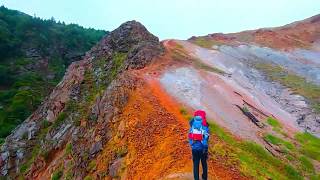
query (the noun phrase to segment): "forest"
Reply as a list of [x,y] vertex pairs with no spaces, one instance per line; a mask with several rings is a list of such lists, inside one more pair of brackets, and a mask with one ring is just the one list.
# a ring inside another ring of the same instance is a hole
[[108,32],[103,30],[96,30],[92,28],[85,28],[76,24],[66,24],[63,22],[57,21],[53,18],[49,19],[42,19],[38,17],[28,15],[19,11],[9,9],[1,5],[0,10],[0,145],[13,129],[27,118],[41,103],[44,99],[62,78],[66,69],[71,62],[78,60]]

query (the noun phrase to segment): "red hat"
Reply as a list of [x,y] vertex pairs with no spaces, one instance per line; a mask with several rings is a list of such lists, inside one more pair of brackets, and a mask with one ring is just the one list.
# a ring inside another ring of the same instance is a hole
[[194,112],[194,116],[200,116],[202,119],[203,120],[202,123],[203,126],[209,126],[207,125],[206,116],[206,112],[202,110],[198,110]]

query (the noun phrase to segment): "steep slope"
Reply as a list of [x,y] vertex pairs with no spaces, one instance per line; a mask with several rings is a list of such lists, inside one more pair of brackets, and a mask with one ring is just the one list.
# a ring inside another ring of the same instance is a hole
[[47,20],[43,20],[39,18],[30,16],[21,12],[8,9],[2,6],[0,9],[0,99],[0,143],[2,143],[4,138],[19,124],[24,120],[35,110],[58,83],[63,76],[66,68],[71,62],[80,60],[81,56],[100,40],[107,32],[91,29],[87,29],[74,24],[67,25],[63,23],[57,22],[53,19]]
[[193,52],[198,58],[203,59],[208,63],[217,67],[231,74],[238,81],[242,81],[243,78],[247,79],[258,91],[262,91],[270,97],[280,105],[281,109],[291,114],[290,122],[295,122],[302,128],[320,137],[319,111],[320,97],[320,65],[319,59],[320,55],[319,43],[320,39],[320,28],[319,15],[281,27],[268,29],[262,29],[230,34],[214,34],[202,37],[193,37],[189,41],[206,48],[193,47]]

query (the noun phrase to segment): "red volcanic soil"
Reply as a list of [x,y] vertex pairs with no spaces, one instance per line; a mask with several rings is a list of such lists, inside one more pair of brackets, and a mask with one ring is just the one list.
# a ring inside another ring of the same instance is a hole
[[[266,28],[255,30],[239,32],[240,33],[220,34],[222,33],[216,34],[218,33],[208,35],[203,37],[210,39],[223,43],[233,43],[238,41],[248,43],[256,43],[260,45],[277,49],[281,49],[288,50],[296,48],[312,48],[313,44],[315,40],[320,38],[320,15],[315,16],[302,21],[300,21],[276,28]],[[193,37],[191,40],[195,38]]]

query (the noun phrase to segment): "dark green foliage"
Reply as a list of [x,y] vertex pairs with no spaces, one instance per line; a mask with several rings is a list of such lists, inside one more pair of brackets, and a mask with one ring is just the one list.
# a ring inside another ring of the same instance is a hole
[[44,159],[47,163],[48,160],[49,158],[49,151],[48,151],[44,149],[40,154]]
[[41,148],[40,149],[40,145],[37,145],[32,148],[31,157],[28,159],[27,160],[25,163],[20,166],[20,173],[26,173],[29,169],[32,164],[36,159],[36,157],[37,157],[39,153]]
[[51,124],[49,121],[45,120],[43,120],[42,123],[41,128],[44,129],[48,128]]
[[55,128],[62,124],[66,118],[67,116],[68,115],[64,112],[61,112],[58,116],[56,120],[54,122],[52,127]]
[[57,180],[61,179],[61,178],[63,175],[63,171],[60,169],[56,170],[52,175],[51,180]]
[[0,100],[0,138],[5,138],[14,128],[28,117],[40,104],[43,100],[61,79],[64,74],[66,67],[79,56],[83,54],[91,48],[99,40],[107,33],[104,31],[84,28],[74,24],[68,24],[57,22],[53,19],[45,20],[22,13],[18,11],[8,9],[2,6],[0,9]]

